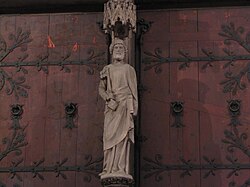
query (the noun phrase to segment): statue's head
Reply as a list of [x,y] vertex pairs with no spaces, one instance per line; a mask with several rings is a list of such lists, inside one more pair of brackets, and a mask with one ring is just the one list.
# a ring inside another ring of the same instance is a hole
[[124,60],[125,56],[127,52],[127,48],[125,44],[124,45],[124,41],[118,38],[115,38],[112,43],[110,47],[110,54],[112,55],[112,59],[115,60],[121,61]]

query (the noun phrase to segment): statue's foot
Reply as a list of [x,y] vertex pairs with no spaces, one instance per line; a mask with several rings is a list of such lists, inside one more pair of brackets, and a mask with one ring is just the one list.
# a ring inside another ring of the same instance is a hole
[[103,177],[101,176],[108,174],[106,173],[108,172],[104,171],[98,174],[100,175],[98,176]]
[[132,175],[128,174],[123,171],[118,171],[112,174],[114,175],[112,176],[125,178],[132,179],[133,179]]

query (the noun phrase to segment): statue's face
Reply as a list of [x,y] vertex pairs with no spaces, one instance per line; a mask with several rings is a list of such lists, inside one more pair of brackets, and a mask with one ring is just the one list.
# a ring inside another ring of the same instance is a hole
[[113,49],[113,59],[120,61],[122,61],[125,57],[125,49],[123,45],[121,44],[116,44]]

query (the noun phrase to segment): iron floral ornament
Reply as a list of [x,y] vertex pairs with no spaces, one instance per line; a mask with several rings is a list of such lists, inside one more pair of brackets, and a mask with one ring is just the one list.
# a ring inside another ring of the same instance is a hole
[[26,133],[25,131],[27,127],[28,126],[22,127],[20,124],[21,115],[23,114],[23,106],[18,104],[15,104],[11,105],[11,113],[12,125],[10,128],[12,131],[12,135],[7,137],[4,137],[2,140],[2,144],[3,148],[0,152],[0,162],[6,157],[10,154],[14,152],[17,156],[21,155],[23,151],[22,148],[29,144],[28,143],[26,139]]
[[199,163],[195,163],[190,160],[187,160],[183,158],[179,158],[180,164],[167,164],[162,162],[162,155],[158,154],[156,154],[154,159],[144,157],[143,160],[144,160],[144,164],[142,167],[142,171],[143,171],[145,175],[144,176],[145,179],[152,177],[154,177],[155,181],[160,182],[163,178],[162,174],[165,172],[178,171],[180,171],[180,178],[189,177],[193,175],[191,174],[195,171],[204,171],[203,179],[204,178],[205,179],[209,177],[210,176],[215,176],[217,172],[224,170],[228,171],[227,178],[231,178],[234,176],[239,176],[241,171],[245,170],[250,168],[250,164],[248,163],[243,164],[238,162],[238,159],[227,156],[226,155],[227,164],[222,164],[218,162],[214,159],[211,159],[206,156],[203,156],[204,164]]
[[[160,67],[164,64],[179,62],[179,70],[184,70],[190,67],[192,63],[197,62],[201,62],[205,63],[201,65],[201,69],[203,70],[208,68],[212,68],[214,63],[219,62],[224,62],[223,68],[225,71],[224,75],[225,79],[219,82],[219,84],[224,87],[222,89],[224,93],[231,93],[235,95],[240,91],[244,90],[247,85],[244,79],[245,76],[248,81],[250,81],[250,30],[244,37],[245,30],[243,26],[236,27],[234,23],[230,23],[221,25],[221,31],[217,34],[224,38],[224,43],[226,46],[223,50],[224,56],[219,56],[215,54],[215,52],[209,49],[201,48],[201,56],[192,56],[188,51],[182,50],[178,50],[180,57],[162,56],[162,49],[158,48],[155,48],[154,52],[144,51],[144,57],[143,61],[144,67],[144,71],[152,70],[153,68],[156,74],[162,73],[162,68]],[[237,54],[237,52],[230,49],[230,46],[235,43],[242,47],[249,54]],[[239,66],[237,62],[241,62],[246,61],[245,65],[242,67]],[[238,71],[231,71],[235,69]]]
[[224,132],[224,139],[222,139],[222,142],[227,145],[227,150],[229,153],[233,153],[236,149],[240,150],[246,155],[250,158],[250,149],[248,145],[246,145],[246,144],[248,137],[247,133],[241,132],[240,131],[238,127],[243,125],[240,121],[239,119],[241,106],[241,101],[239,100],[231,100],[226,102],[228,102],[228,107],[229,113],[231,117],[230,126],[231,127],[229,131],[227,128]]
[[[56,61],[51,59],[50,55],[47,53],[43,53],[38,55],[36,61],[25,61],[30,56],[27,52],[28,46],[33,40],[31,37],[31,32],[27,31],[24,31],[20,28],[18,28],[16,34],[9,34],[8,43],[2,36],[0,39],[0,91],[5,89],[6,95],[14,95],[17,101],[20,97],[24,98],[28,98],[28,90],[32,88],[29,85],[25,84],[28,71],[25,67],[35,67],[37,71],[41,71],[48,75],[49,71],[49,66],[58,66],[60,71],[64,71],[66,73],[70,73],[71,71],[67,65],[83,65],[88,67],[87,72],[89,75],[93,75],[96,71],[100,71],[106,63],[105,52],[96,51],[90,47],[87,52],[88,56],[84,59],[76,61],[69,60],[72,55],[72,50],[68,50],[68,52],[60,58],[61,59]],[[8,57],[12,55],[18,48],[23,52],[18,56],[16,61],[7,62],[3,61]],[[6,70],[7,67],[13,67],[16,71],[16,75],[13,75],[13,73]],[[53,50],[52,48],[48,50]]]
[[60,177],[66,180],[67,179],[67,175],[66,173],[74,171],[75,172],[85,173],[84,181],[88,183],[92,181],[92,176],[98,178],[98,173],[100,172],[102,164],[102,158],[101,158],[94,160],[93,159],[91,155],[86,155],[85,157],[86,163],[82,165],[67,165],[68,158],[65,158],[60,161],[58,161],[53,165],[44,165],[45,161],[45,159],[43,158],[37,161],[34,161],[32,165],[28,166],[21,166],[24,161],[23,159],[17,160],[19,161],[14,161],[12,162],[12,166],[8,167],[0,167],[0,173],[9,173],[11,179],[15,179],[15,178],[19,181],[23,181],[23,180],[20,174],[25,172],[26,173],[32,174],[33,178],[37,178],[43,181],[45,178],[44,173],[53,173],[56,178]]

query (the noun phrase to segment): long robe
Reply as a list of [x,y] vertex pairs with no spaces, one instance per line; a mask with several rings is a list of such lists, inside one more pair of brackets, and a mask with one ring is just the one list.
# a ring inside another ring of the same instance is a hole
[[[104,160],[103,171],[101,174],[101,178],[107,176],[120,176],[129,177],[130,142],[134,142],[134,127],[133,116],[137,115],[138,104],[137,93],[137,84],[135,71],[133,67],[128,64],[111,64],[104,67],[104,69],[100,72],[100,76],[101,80],[99,86],[99,93],[104,100],[106,101],[105,112],[103,140]],[[111,109],[109,106],[110,99],[114,100],[118,105],[116,109]]]

